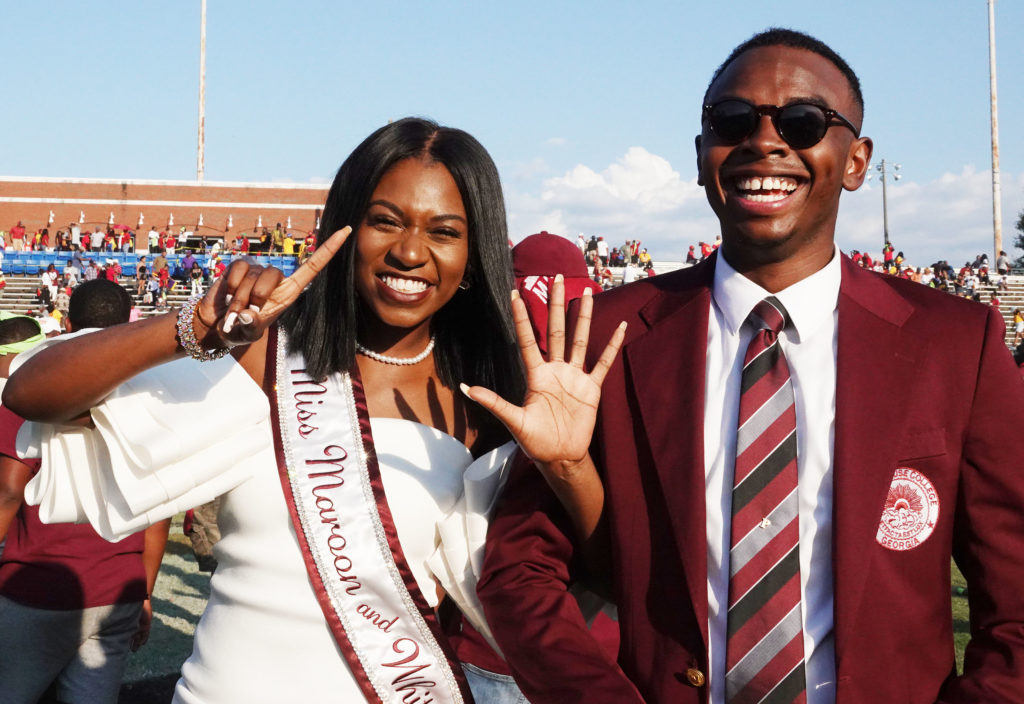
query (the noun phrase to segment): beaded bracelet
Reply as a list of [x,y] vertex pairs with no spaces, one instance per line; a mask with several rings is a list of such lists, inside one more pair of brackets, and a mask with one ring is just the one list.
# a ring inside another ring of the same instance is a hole
[[189,356],[199,361],[211,361],[221,358],[230,352],[230,348],[221,348],[210,350],[206,350],[202,348],[194,333],[193,324],[195,309],[204,296],[195,294],[185,302],[178,313],[176,327],[179,344]]

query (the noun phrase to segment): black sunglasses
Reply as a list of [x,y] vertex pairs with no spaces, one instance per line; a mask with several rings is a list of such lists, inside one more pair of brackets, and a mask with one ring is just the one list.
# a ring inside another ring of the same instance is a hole
[[727,99],[716,103],[703,105],[702,120],[706,120],[712,133],[726,144],[737,144],[755,132],[762,116],[770,116],[773,126],[785,142],[794,149],[805,149],[814,146],[823,139],[829,127],[837,124],[848,128],[859,138],[859,132],[852,122],[837,111],[809,103],[793,103],[781,107],[772,105],[756,105],[741,99]]

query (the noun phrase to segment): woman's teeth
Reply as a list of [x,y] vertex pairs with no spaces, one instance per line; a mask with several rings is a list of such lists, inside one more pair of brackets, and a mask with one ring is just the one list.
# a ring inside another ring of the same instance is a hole
[[383,275],[379,277],[387,287],[401,293],[411,294],[423,292],[427,289],[427,283],[421,280],[415,280]]

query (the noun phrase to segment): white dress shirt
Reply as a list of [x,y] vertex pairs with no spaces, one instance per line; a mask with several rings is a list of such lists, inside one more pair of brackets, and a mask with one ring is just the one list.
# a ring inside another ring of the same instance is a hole
[[[833,589],[831,548],[836,370],[837,305],[841,273],[839,249],[826,267],[775,295],[787,309],[794,326],[779,336],[789,366],[796,403],[799,517],[799,556],[803,612],[808,704],[835,704],[835,669],[833,635]],[[731,502],[743,357],[754,330],[745,321],[753,307],[770,293],[734,270],[720,253],[716,266],[708,327],[704,427],[708,558],[709,648],[711,703],[724,703]]]

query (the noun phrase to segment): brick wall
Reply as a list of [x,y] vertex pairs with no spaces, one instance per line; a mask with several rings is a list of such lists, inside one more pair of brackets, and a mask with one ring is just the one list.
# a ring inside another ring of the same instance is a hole
[[[292,231],[308,232],[314,229],[326,198],[328,185],[257,183],[76,179],[0,177],[0,230],[7,232],[20,220],[30,234],[43,227],[49,227],[51,243],[57,230],[66,229],[71,222],[79,223],[82,229],[106,228],[113,213],[114,224],[123,224],[147,233],[152,225],[161,230],[168,227],[172,216],[175,232],[183,225],[208,237],[252,233],[258,222],[269,229],[279,222],[286,225],[290,217]],[[201,214],[204,226],[196,228]],[[54,221],[48,225],[52,211]]]

